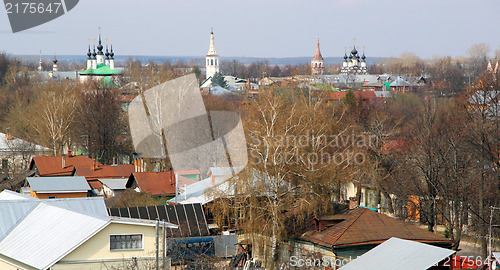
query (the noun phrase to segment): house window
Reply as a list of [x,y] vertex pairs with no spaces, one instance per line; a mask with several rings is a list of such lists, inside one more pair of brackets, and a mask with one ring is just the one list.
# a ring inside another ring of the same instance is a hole
[[56,199],[56,196],[48,196],[48,199]]
[[132,235],[110,235],[110,250],[119,250],[138,249],[143,249],[143,247],[142,238],[143,238],[142,234],[136,234]]

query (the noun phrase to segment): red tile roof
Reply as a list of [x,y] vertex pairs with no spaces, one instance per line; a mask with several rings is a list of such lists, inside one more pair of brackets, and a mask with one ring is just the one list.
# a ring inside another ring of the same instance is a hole
[[[30,165],[30,169],[35,169],[35,165],[38,170],[40,176],[68,176],[73,174],[75,167],[80,166],[92,166],[93,160],[85,156],[80,155],[76,156],[67,155],[63,156],[45,156],[33,157]],[[63,157],[65,165],[63,169]]]
[[[165,172],[135,172],[130,176],[129,180],[126,185],[127,188],[132,188],[134,181],[141,192],[148,192],[155,196],[175,196],[175,175],[170,171]],[[189,185],[197,182],[187,178],[179,175],[179,189],[185,185]]]
[[379,244],[393,237],[427,243],[451,243],[451,240],[404,222],[366,208],[359,207],[342,214],[334,215],[329,217],[332,221],[335,220],[339,223],[325,228],[322,227],[321,231],[313,230],[302,234],[300,238],[311,242],[330,247],[346,246],[368,244]]

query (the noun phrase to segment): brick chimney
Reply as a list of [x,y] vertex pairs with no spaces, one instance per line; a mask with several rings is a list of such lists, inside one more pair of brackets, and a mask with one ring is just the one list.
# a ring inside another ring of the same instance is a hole
[[70,150],[67,151],[67,156],[70,157],[74,156],[72,155],[72,151]]
[[13,136],[11,132],[7,132],[6,135],[5,134],[7,140],[13,140]]
[[95,171],[97,167],[97,163],[96,160],[92,160],[92,164],[91,169],[93,171]]
[[349,200],[349,209],[353,209],[359,206],[359,203],[357,198],[355,197],[350,197]]

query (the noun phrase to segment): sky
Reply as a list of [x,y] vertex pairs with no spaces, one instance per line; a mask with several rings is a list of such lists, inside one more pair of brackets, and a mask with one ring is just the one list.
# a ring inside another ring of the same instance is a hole
[[35,28],[13,34],[5,10],[0,8],[0,50],[16,55],[37,55],[41,49],[44,55],[86,55],[89,38],[97,38],[101,25],[103,40],[112,38],[115,54],[128,55],[173,56],[203,56],[208,52],[210,29],[214,29],[216,51],[222,57],[292,57],[313,56],[319,35],[322,55],[326,57],[343,57],[345,47],[352,46],[354,37],[361,52],[364,45],[367,56],[385,57],[398,56],[405,52],[411,52],[426,59],[436,56],[463,56],[473,44],[486,43],[491,47],[491,54],[500,47],[500,0],[284,0],[144,0],[140,1],[124,0],[80,0],[79,4],[65,15]]

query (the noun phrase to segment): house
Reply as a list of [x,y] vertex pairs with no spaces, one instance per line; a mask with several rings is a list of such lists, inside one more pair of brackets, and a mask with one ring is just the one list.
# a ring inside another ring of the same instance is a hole
[[9,132],[5,133],[0,133],[0,155],[1,165],[0,169],[5,172],[10,172],[14,170],[16,166],[20,166],[25,169],[29,164],[30,160],[32,156],[37,155],[42,156],[50,154],[52,150],[48,148],[38,145],[29,142],[18,138],[13,137],[12,133]]
[[[31,199],[4,191],[0,195],[0,269],[104,269],[125,267],[127,265],[136,265],[140,269],[153,261],[156,248],[156,225],[175,230],[176,225],[166,222],[159,222],[127,218],[111,217],[101,211],[104,203],[102,198],[79,198],[55,200],[47,200]],[[101,207],[94,208],[87,205],[96,206],[96,202],[100,202]],[[160,229],[160,238],[164,236]]]
[[[170,171],[164,172],[135,172],[131,174],[127,181],[126,188],[131,188],[138,192],[147,192],[154,196],[175,196],[176,184],[175,176],[174,172]],[[196,181],[178,174],[178,188],[181,188],[185,186],[188,186],[196,182]]]
[[397,269],[416,270],[437,270],[452,269],[452,256],[456,251],[413,241],[393,237],[386,241],[345,265],[340,269],[347,270],[369,269],[374,270]]
[[103,195],[103,185],[99,179],[128,179],[130,175],[134,172],[134,165],[130,164],[124,164],[102,165],[97,162],[93,162],[91,166],[75,166],[74,173],[75,176],[84,176],[91,187],[97,195]]
[[67,198],[88,197],[89,193],[91,189],[85,178],[86,177],[71,176],[66,177],[27,177],[27,182],[29,186],[30,190],[30,196],[35,198],[44,199]]
[[97,162],[87,157],[82,155],[72,155],[72,151],[68,151],[67,155],[57,156],[36,156],[32,158],[29,169],[34,172],[35,175],[44,177],[47,176],[70,176],[74,175],[74,171],[75,167],[90,167]]
[[343,260],[360,256],[375,247],[393,237],[410,240],[445,248],[450,248],[452,243],[451,240],[404,222],[366,208],[356,207],[333,215],[315,217],[311,227],[302,234],[294,244],[294,252],[299,256],[303,256],[307,254],[319,253],[333,258]]
[[120,195],[120,193],[126,189],[126,184],[128,180],[128,178],[112,178],[110,179],[98,179],[98,180],[102,185],[102,192],[104,197],[108,198]]
[[[377,99],[377,95],[372,91],[352,91],[352,92],[356,98],[357,99],[364,101],[372,101]],[[349,92],[345,91],[337,91],[335,92],[328,92],[328,99],[331,100],[341,101],[345,99],[346,95]]]

